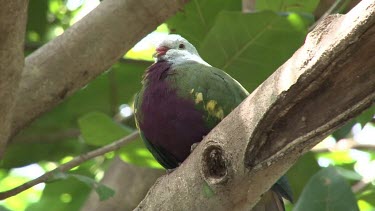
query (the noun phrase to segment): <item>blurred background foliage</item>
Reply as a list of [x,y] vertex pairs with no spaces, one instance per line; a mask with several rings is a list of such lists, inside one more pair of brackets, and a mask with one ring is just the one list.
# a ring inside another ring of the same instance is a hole
[[[328,1],[310,0],[258,0],[253,11],[243,14],[240,0],[191,0],[183,10],[171,18],[142,40],[111,68],[52,110],[40,117],[13,139],[0,166],[0,192],[19,185],[48,171],[80,154],[104,145],[118,139],[134,130],[135,126],[132,114],[132,104],[134,95],[140,87],[143,72],[153,61],[151,56],[157,43],[168,33],[179,33],[195,45],[204,59],[214,66],[225,70],[242,83],[249,91],[253,90],[291,56],[303,43],[309,29],[322,13],[322,5]],[[329,136],[298,161],[298,163],[287,173],[294,193],[295,203],[286,205],[288,210],[330,210],[375,210],[375,133],[374,118],[375,110],[374,106]],[[116,152],[91,160],[75,168],[68,174],[46,184],[41,184],[10,198],[0,202],[0,210],[40,210],[79,210],[92,188],[96,187],[99,195],[104,198],[111,197],[111,190],[97,185],[111,160],[118,154],[126,163],[153,168],[161,168],[146,149],[140,140],[136,140]],[[30,0],[25,49],[25,55],[29,54],[63,32],[101,3],[97,0]],[[345,12],[350,4],[351,0],[342,0],[334,12]]]

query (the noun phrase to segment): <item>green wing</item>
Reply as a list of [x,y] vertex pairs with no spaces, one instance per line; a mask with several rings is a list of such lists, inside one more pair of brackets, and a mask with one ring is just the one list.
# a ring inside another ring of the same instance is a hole
[[211,129],[216,126],[219,122],[235,108],[248,96],[248,92],[234,79],[222,70],[194,62],[187,62],[176,67],[175,66],[166,79],[172,87],[173,87],[177,90],[177,94],[186,99],[190,99],[194,102],[197,109],[202,111],[204,115],[206,125]]
[[[180,65],[171,72],[167,79],[176,89],[181,97],[190,98],[195,102],[196,108],[202,111],[205,115],[205,124],[211,128],[215,127],[219,122],[242,102],[249,94],[238,82],[222,70],[197,63],[191,62]],[[277,182],[272,189],[280,194],[288,200],[292,201],[292,194],[287,180],[285,176],[282,176]]]

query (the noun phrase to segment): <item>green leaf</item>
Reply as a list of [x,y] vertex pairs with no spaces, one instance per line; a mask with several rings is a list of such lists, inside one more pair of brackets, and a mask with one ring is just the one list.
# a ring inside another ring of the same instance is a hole
[[111,71],[103,73],[90,83],[84,88],[80,90],[50,111],[37,118],[31,125],[21,131],[8,146],[3,159],[0,163],[0,167],[7,169],[14,167],[18,167],[44,160],[53,161],[58,161],[66,156],[75,156],[90,149],[84,142],[78,140],[78,135],[73,131],[78,131],[77,124],[77,119],[90,112],[95,111],[99,111],[111,116],[117,111],[118,106],[125,103],[131,104],[135,92],[139,90],[141,86],[141,82],[143,71],[152,63],[148,62],[127,60],[127,63],[118,63],[113,66]]
[[49,0],[30,0],[29,6],[28,9],[28,19],[27,26],[28,40],[30,40],[34,42],[43,40],[43,39],[45,35],[48,24],[47,23],[48,1]]
[[48,182],[48,183],[60,181],[70,179],[68,178],[73,178],[85,184],[89,187],[95,190],[99,197],[101,201],[109,198],[113,196],[115,192],[115,191],[108,187],[100,183],[99,183],[92,178],[84,175],[75,174],[62,172],[56,171],[58,172],[54,172],[52,177]]
[[364,111],[360,116],[356,117],[357,122],[361,124],[361,125],[363,128],[365,124],[369,122],[373,119],[374,119],[375,115],[375,104],[373,105],[369,108]]
[[78,121],[79,126],[81,134],[86,143],[97,146],[102,146],[113,142],[129,134],[132,131],[121,126],[115,122],[107,115],[103,113],[96,112],[92,112],[82,117]]
[[334,132],[332,134],[333,137],[338,141],[344,138],[348,137],[348,134],[349,136],[352,128],[356,123],[357,122],[353,120],[348,122],[345,125],[338,129]]
[[205,197],[210,198],[215,195],[215,193],[211,187],[210,187],[208,183],[204,181],[203,186],[203,192]]
[[[117,140],[129,134],[132,130],[126,127],[120,125],[116,123],[108,116],[102,113],[94,112],[79,119],[79,125],[81,129],[82,136],[87,143],[92,145],[99,146],[107,144]],[[121,159],[128,163],[130,163],[139,166],[155,168],[162,168],[149,151],[145,146],[143,142],[139,139],[127,144],[118,151]]]
[[375,207],[375,187],[373,184],[373,188],[362,193],[358,198],[359,200],[363,200],[367,202],[373,206]]
[[235,78],[250,91],[256,88],[262,82],[292,55],[303,42],[308,28],[303,23],[302,17],[294,14],[292,19],[287,16],[281,16],[271,12],[265,12],[246,14],[239,12],[221,12],[218,16],[216,22],[203,42],[199,51],[204,59],[213,66],[222,69],[226,71]]
[[112,189],[102,184],[97,182],[93,179],[89,177],[81,175],[75,174],[70,174],[68,175],[84,183],[95,190],[99,197],[100,201],[106,200],[111,197],[115,194],[115,191]]
[[291,187],[293,195],[294,200],[297,201],[301,193],[309,180],[314,174],[320,170],[320,168],[314,155],[314,153],[310,152],[308,152],[299,159],[287,173],[287,177]]
[[315,211],[317,210],[334,211],[338,210],[343,211],[354,211],[359,209],[357,205],[356,199],[350,187],[343,177],[336,171],[334,167],[328,167],[321,170],[311,178],[302,193],[299,200],[294,208],[294,211]]
[[[29,164],[44,160],[57,161],[63,158],[68,155],[76,155],[80,154],[83,150],[84,146],[79,143],[78,139],[73,138],[69,138],[61,139],[56,138],[56,140],[42,142],[43,140],[39,142],[32,142],[30,143],[26,142],[14,143],[10,144],[5,153],[4,159],[0,163],[0,168],[8,169],[14,167],[18,167],[25,166]],[[39,135],[43,138],[43,132]]]
[[342,177],[346,178],[345,179],[358,181],[362,179],[363,177],[358,173],[353,170],[350,170],[342,167],[336,166],[335,168],[338,174],[339,173]]
[[198,48],[200,44],[203,40],[210,29],[213,25],[215,21],[217,14],[222,11],[241,11],[241,0],[193,0],[188,3],[184,7],[183,11],[179,12],[174,16],[167,21],[168,26],[172,33],[177,33],[181,35]]
[[[70,210],[69,211],[79,210],[82,206],[91,190],[87,185],[80,181],[75,178],[72,178],[69,174],[63,173],[67,175],[65,179],[61,179],[57,182],[47,183],[43,191],[42,196],[40,200],[30,205],[25,211],[64,211]],[[75,174],[79,174],[94,177],[89,171],[89,165],[86,169],[81,166],[77,170],[71,171]]]
[[12,211],[2,206],[0,206],[0,211]]
[[162,169],[164,168],[159,164],[146,147],[141,139],[138,139],[126,145],[119,150],[119,155],[122,160],[128,163],[130,163],[138,166],[155,168]]
[[256,3],[256,9],[259,10],[271,10],[277,12],[281,11],[286,12],[298,12],[313,13],[318,5],[319,4],[319,0],[257,0]]

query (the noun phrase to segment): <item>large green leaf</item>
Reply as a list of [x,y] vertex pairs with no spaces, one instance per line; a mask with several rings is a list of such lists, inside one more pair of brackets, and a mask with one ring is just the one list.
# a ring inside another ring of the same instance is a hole
[[301,195],[299,200],[294,208],[294,211],[315,211],[319,210],[332,211],[354,211],[359,210],[357,204],[356,199],[350,187],[343,177],[336,171],[334,167],[328,167],[321,170],[311,178]]
[[88,114],[87,114],[79,119],[78,122],[80,128],[81,134],[86,143],[90,145],[98,146],[102,146],[113,142],[129,134],[130,134],[131,130],[123,127],[117,123],[112,120],[108,115],[98,112],[93,112]]
[[272,12],[264,12],[245,14],[238,12],[220,12],[214,25],[202,44],[200,50],[201,56],[211,65],[224,70],[228,72],[250,91],[254,89],[291,56],[296,49],[302,44],[307,31],[307,26],[303,23],[303,18],[295,14],[287,16],[282,16]]
[[299,198],[302,191],[309,180],[314,174],[320,170],[320,168],[317,162],[313,153],[312,152],[308,152],[298,160],[298,161],[287,173],[287,177],[289,182],[291,186],[292,191],[294,200],[297,201]]
[[259,10],[270,10],[278,12],[278,11],[289,12],[298,12],[313,13],[318,5],[319,4],[319,0],[257,0],[256,3],[256,9]]
[[184,7],[183,11],[178,13],[167,21],[168,26],[172,33],[177,33],[189,40],[194,46],[198,47],[205,37],[214,23],[218,13],[224,10],[231,11],[241,11],[241,0],[192,0]]

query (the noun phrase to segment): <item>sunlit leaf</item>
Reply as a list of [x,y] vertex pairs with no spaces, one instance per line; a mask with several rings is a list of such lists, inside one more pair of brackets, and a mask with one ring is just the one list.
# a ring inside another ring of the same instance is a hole
[[337,166],[335,168],[337,172],[338,173],[343,177],[350,180],[354,180],[357,181],[362,179],[363,178],[360,174],[353,170],[348,170],[348,169]]
[[372,185],[372,188],[366,191],[359,195],[358,199],[363,200],[375,207],[375,185]]
[[334,167],[328,167],[321,170],[311,178],[302,193],[298,201],[293,210],[296,211],[304,211],[331,210],[350,211],[354,211],[359,210],[357,204],[356,199],[350,187],[343,177],[336,171]]
[[356,160],[350,155],[350,151],[346,151],[338,151],[319,153],[318,156],[317,154],[318,158],[323,158],[328,159],[330,160],[332,164],[338,165],[343,164],[347,164],[354,163]]
[[141,139],[138,139],[134,141],[121,148],[118,152],[121,159],[126,162],[129,163],[139,166],[164,169],[163,168],[155,159],[146,147]]

